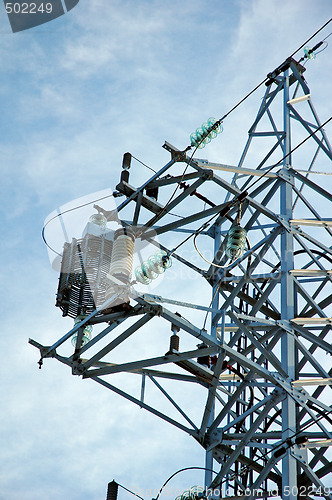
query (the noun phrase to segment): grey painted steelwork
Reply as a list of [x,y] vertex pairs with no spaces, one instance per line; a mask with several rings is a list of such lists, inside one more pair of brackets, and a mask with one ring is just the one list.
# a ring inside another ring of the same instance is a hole
[[[117,209],[124,224],[144,228],[142,239],[150,240],[156,233],[160,239],[160,248],[173,255],[177,264],[206,284],[205,290],[212,290],[212,300],[202,290],[202,303],[197,305],[197,299],[184,302],[173,294],[131,293],[130,306],[103,312],[105,304],[93,312],[51,346],[41,346],[37,341],[29,341],[40,350],[42,358],[53,357],[72,368],[72,374],[91,379],[168,422],[195,438],[206,451],[206,468],[220,471],[214,476],[208,469],[205,477],[206,485],[221,488],[221,495],[240,496],[254,499],[260,489],[262,498],[274,491],[287,500],[304,497],[317,490],[320,496],[330,499],[331,475],[332,412],[331,399],[332,260],[330,215],[332,198],[321,174],[318,184],[310,179],[310,172],[321,157],[328,162],[332,157],[331,147],[310,98],[299,106],[291,100],[310,91],[303,77],[304,68],[291,59],[282,73],[269,83],[257,115],[250,129],[247,143],[236,167],[196,159],[166,143],[164,147],[171,153],[171,160],[137,190],[123,180],[116,188],[128,197]],[[158,345],[150,358],[136,351],[136,360],[118,360],[116,354],[118,346],[126,346],[142,332],[153,339],[153,326],[158,323],[161,331],[172,333],[170,348]],[[194,237],[201,225],[214,216],[209,228],[202,227],[198,241],[205,252],[212,247],[213,254],[209,264],[192,262],[179,243],[183,228]],[[225,256],[228,229],[235,224],[241,197],[241,224],[248,233],[247,248],[231,263]],[[314,147],[311,158],[306,154],[308,169],[304,171],[303,155],[298,162],[298,151],[291,155],[293,125],[304,137],[316,131],[307,143]],[[140,384],[140,399],[109,382],[111,375],[137,375]],[[90,342],[79,348],[84,324],[106,325]],[[194,410],[186,405],[178,390],[180,383],[187,390],[199,389]],[[76,333],[80,331],[74,354],[66,357],[57,351]],[[166,189],[163,203],[145,195],[148,188]],[[150,383],[170,405],[159,407],[159,398],[148,401]],[[179,314],[186,307],[186,315],[204,314],[204,326]],[[208,201],[208,208],[192,204],[196,196]],[[175,210],[182,216],[174,221],[169,213]],[[183,175],[179,175],[179,164],[187,165]],[[261,146],[254,156],[249,156],[257,143]],[[205,328],[210,313],[210,329]],[[128,211],[132,206],[132,217],[128,219]]]

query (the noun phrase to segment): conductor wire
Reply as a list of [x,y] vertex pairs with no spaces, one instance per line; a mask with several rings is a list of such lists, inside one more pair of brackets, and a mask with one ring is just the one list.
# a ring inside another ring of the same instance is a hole
[[261,176],[260,176],[247,187],[247,189],[251,188],[265,176],[274,168],[278,166],[284,160],[289,156],[301,146],[310,138],[313,136],[320,130],[328,123],[332,120],[332,116],[327,120],[308,136],[296,146],[288,153],[284,156],[277,162],[270,167],[270,168],[263,172]]
[[63,255],[61,254],[60,254],[49,245],[46,239],[45,234],[45,230],[49,223],[50,223],[57,218],[65,214],[70,212],[84,207],[101,200],[109,198],[113,196],[113,194],[111,194],[86,203],[66,210],[57,214],[46,222],[43,227],[41,232],[42,238],[44,242],[49,249],[56,254],[61,257]]
[[[249,97],[261,86],[270,78],[267,76],[248,93],[236,104],[214,124],[214,128],[215,128],[222,123],[224,119],[228,116],[238,107]],[[310,41],[332,21],[331,17],[327,22],[312,35],[298,48],[284,61],[286,61],[290,59]],[[324,42],[331,34],[331,33],[323,40]]]

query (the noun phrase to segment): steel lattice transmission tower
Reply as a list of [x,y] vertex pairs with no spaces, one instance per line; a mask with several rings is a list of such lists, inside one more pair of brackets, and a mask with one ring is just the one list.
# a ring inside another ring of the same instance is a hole
[[[93,380],[181,429],[196,439],[206,450],[206,469],[219,467],[217,476],[206,471],[206,486],[221,486],[222,494],[254,496],[258,488],[266,495],[273,490],[286,499],[308,496],[314,492],[330,500],[332,464],[330,449],[332,442],[331,370],[332,234],[332,219],[323,215],[330,212],[332,196],[324,184],[328,176],[315,174],[318,165],[327,173],[332,151],[310,98],[310,91],[303,76],[304,68],[292,58],[272,73],[239,163],[236,167],[195,159],[167,143],[163,146],[171,153],[171,160],[138,189],[131,186],[125,173],[116,189],[127,197],[117,208],[123,229],[120,237],[149,241],[157,234],[162,248],[173,259],[174,267],[187,269],[212,290],[212,299],[204,294],[199,304],[181,301],[176,298],[145,293],[135,294],[129,282],[113,287],[113,297],[106,293],[107,306],[96,308],[87,296],[86,282],[91,268],[86,263],[83,245],[94,249],[95,263],[105,255],[109,255],[116,246],[93,235],[67,245],[64,255],[69,269],[61,269],[58,303],[66,315],[74,307],[73,315],[85,313],[85,318],[51,347],[29,341],[40,349],[42,358],[53,357],[72,368],[73,373]],[[246,230],[247,242],[243,251],[231,259],[225,255],[231,229],[239,223]],[[197,235],[196,246],[205,257],[210,252],[212,263],[200,266],[182,252],[193,238],[181,246],[178,239]],[[138,376],[141,389],[141,399],[112,384],[111,375]],[[166,340],[155,346],[153,357],[140,356],[139,335],[153,339],[157,328]],[[208,330],[179,313],[184,307],[187,314],[210,313],[211,325]],[[133,338],[137,339],[135,359],[118,361],[117,349],[129,345]],[[148,400],[148,384],[155,386],[171,410],[157,408],[157,399]],[[86,325],[101,325],[102,330],[87,343],[82,342]],[[179,386],[198,392],[192,407],[179,391]],[[75,333],[75,352],[68,355],[60,354]],[[177,175],[169,175],[183,163],[188,168]],[[293,146],[311,136],[296,152],[291,153]],[[192,210],[198,199],[206,204],[199,210]],[[115,214],[98,209],[111,221]],[[305,149],[307,164],[298,153]],[[76,259],[79,264],[74,272],[72,261]],[[174,220],[173,211],[182,215]],[[214,215],[213,223],[203,226]],[[172,334],[169,348],[168,337],[170,329]]]

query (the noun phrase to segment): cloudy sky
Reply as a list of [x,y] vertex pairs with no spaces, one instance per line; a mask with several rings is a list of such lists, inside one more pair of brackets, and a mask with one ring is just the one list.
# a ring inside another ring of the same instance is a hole
[[[73,377],[67,367],[47,359],[42,370],[38,370],[38,351],[27,343],[30,337],[49,345],[71,328],[71,320],[61,318],[61,312],[54,306],[58,275],[51,267],[48,253],[41,237],[41,229],[49,213],[71,201],[106,189],[112,191],[118,183],[123,153],[127,151],[157,170],[169,160],[168,153],[160,147],[166,139],[180,149],[188,146],[190,134],[210,116],[220,117],[329,19],[331,12],[331,0],[167,0],[82,0],[71,12],[48,24],[16,34],[11,33],[4,6],[0,3],[0,86],[1,116],[0,125],[2,258],[1,263],[1,357],[0,500],[101,500],[106,497],[107,483],[113,479],[149,498],[173,472],[182,467],[204,466],[204,452],[193,439],[96,384]],[[215,162],[237,164],[248,130],[263,94],[262,87],[225,122],[223,135],[205,149],[203,157]],[[307,65],[306,76],[315,106],[322,122],[331,117],[331,47]],[[203,482],[203,473],[187,472],[173,480],[172,487],[182,490]],[[136,162],[132,167],[133,184],[139,186],[152,173]],[[316,43],[331,32],[328,26],[315,40]],[[194,395],[191,400],[193,407],[202,403]],[[122,490],[120,499],[128,498]]]

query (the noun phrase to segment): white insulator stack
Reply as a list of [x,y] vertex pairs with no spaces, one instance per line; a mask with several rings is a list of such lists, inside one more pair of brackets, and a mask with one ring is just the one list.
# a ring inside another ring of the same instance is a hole
[[125,277],[130,280],[132,272],[133,259],[134,253],[135,242],[132,234],[124,234],[125,229],[121,229],[115,232],[114,239],[109,275],[114,276],[121,276]]
[[118,302],[129,302],[128,291],[127,289],[129,284],[130,284],[133,264],[133,260],[135,244],[135,237],[133,231],[129,228],[120,228],[114,234],[114,239],[109,272],[107,277],[110,282],[110,284],[107,290],[107,298],[110,298],[114,293],[118,293]]

